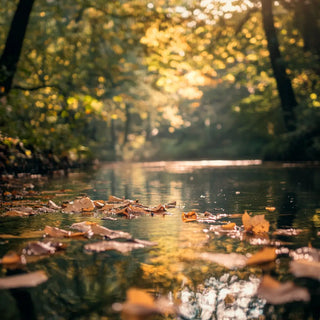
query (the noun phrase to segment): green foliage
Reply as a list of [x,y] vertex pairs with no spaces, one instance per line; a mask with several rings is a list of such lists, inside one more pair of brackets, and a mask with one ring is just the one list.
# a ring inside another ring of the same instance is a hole
[[[100,0],[94,2],[66,0],[58,5],[53,1],[40,0],[33,9],[13,87],[9,96],[0,100],[0,131],[4,136],[21,141],[31,153],[51,154],[58,159],[67,158],[76,161],[87,159],[118,160],[205,158],[242,158],[263,157],[273,160],[316,160],[319,156],[319,110],[320,106],[319,53],[311,33],[308,38],[301,22],[308,22],[308,18],[319,21],[319,15],[298,8],[296,2],[289,3],[281,1],[274,7],[275,25],[277,29],[281,52],[299,104],[296,109],[297,130],[289,135],[285,132],[276,83],[274,79],[261,18],[260,6],[257,1],[243,3],[235,0],[230,6],[221,1],[143,1],[107,2]],[[3,50],[11,19],[16,8],[17,1],[1,0],[0,37],[0,50]]]

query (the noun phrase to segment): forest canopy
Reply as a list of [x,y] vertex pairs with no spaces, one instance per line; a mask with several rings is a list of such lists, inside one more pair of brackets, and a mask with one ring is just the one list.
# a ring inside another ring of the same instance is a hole
[[50,168],[64,168],[76,163],[89,163],[95,160],[112,160],[217,159],[234,159],[255,158],[287,161],[320,160],[320,39],[320,3],[316,0],[165,0],[148,1],[138,0],[119,1],[53,0],[0,0],[0,148],[1,170],[44,170]]

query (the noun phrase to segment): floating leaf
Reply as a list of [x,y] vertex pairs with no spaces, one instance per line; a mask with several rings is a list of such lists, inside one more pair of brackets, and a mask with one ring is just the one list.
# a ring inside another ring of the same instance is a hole
[[219,253],[210,253],[204,252],[206,253],[201,253],[199,256],[200,259],[216,263],[225,267],[229,269],[233,269],[242,268],[246,266],[246,263],[248,258],[245,256],[240,254],[234,253],[227,254]]
[[62,208],[56,204],[56,203],[51,200],[49,200],[48,203],[48,207],[53,209],[55,210],[59,210]]
[[74,212],[79,213],[83,211],[93,211],[95,208],[93,201],[89,198],[87,197],[83,197],[79,199],[75,199],[72,203],[68,203],[63,209],[63,212],[70,213]]
[[73,237],[84,236],[85,233],[83,232],[79,232],[73,233],[75,232],[68,231],[54,227],[48,226],[46,226],[43,232],[52,237],[66,237],[68,238]]
[[125,319],[131,319],[129,320],[138,319],[149,319],[149,317],[156,314],[160,314],[167,315],[176,313],[176,309],[174,305],[167,299],[161,297],[155,300],[152,295],[145,290],[132,288],[127,291],[127,300],[120,306],[119,311],[121,311]]
[[296,286],[293,282],[289,282],[281,283],[271,277],[267,275],[263,277],[261,282],[258,288],[257,293],[260,297],[266,299],[268,303],[275,304],[282,304],[295,301],[304,301],[308,302],[310,299],[310,295],[307,289],[300,287]]
[[4,216],[17,217],[23,217],[33,215],[36,213],[32,211],[30,212],[23,211],[17,210],[10,210],[6,212],[5,212]]
[[71,225],[71,228],[76,229],[89,234],[87,235],[93,234],[102,236],[106,237],[110,239],[124,238],[125,239],[131,239],[132,237],[129,233],[121,231],[116,230],[112,230],[107,228],[91,222],[85,221],[86,222],[75,223]]
[[266,206],[265,209],[266,210],[270,212],[273,212],[277,209],[274,207],[270,206]]
[[48,278],[45,272],[40,270],[41,271],[37,271],[25,274],[10,276],[4,278],[0,278],[0,289],[10,289],[22,287],[34,287],[48,280]]
[[165,203],[165,208],[175,208],[176,206],[176,201],[171,201],[173,202],[170,202],[166,204]]
[[113,203],[123,202],[124,200],[124,198],[120,198],[112,195],[110,195],[108,201],[109,202],[115,202]]
[[257,234],[267,232],[269,231],[269,225],[270,227],[269,221],[265,220],[264,215],[257,215],[252,217],[251,218],[247,212],[245,212],[242,217],[242,221],[245,231],[251,233]]
[[320,262],[315,261],[311,261],[303,259],[299,260],[293,261],[290,262],[290,272],[291,272],[297,277],[306,277],[313,278],[319,280],[320,280]]
[[247,265],[252,265],[261,264],[273,261],[275,260],[277,256],[275,248],[265,247],[267,248],[264,248],[250,257],[247,261]]
[[118,251],[122,253],[127,253],[135,249],[138,249],[143,248],[150,245],[154,245],[151,243],[140,241],[134,242],[136,241],[128,242],[108,241],[101,241],[99,242],[92,243],[84,245],[85,250],[90,251],[101,252],[110,250],[114,250]]
[[21,263],[21,258],[17,253],[13,251],[9,251],[4,255],[0,261],[0,263],[5,264],[16,264]]
[[61,243],[57,242],[41,242],[37,241],[39,242],[32,242],[28,243],[27,247],[23,250],[23,253],[29,255],[48,255],[53,254],[58,250],[66,248],[64,247],[66,246]]
[[184,213],[183,211],[182,216],[182,221],[185,222],[190,222],[197,221],[197,219],[198,217],[196,212],[192,211],[191,211],[187,213]]
[[234,230],[236,226],[236,224],[234,223],[229,223],[225,225],[223,225],[220,227],[224,230]]

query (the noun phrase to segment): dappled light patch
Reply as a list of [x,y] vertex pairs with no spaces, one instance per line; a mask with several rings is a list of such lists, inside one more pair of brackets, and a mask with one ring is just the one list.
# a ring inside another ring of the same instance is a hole
[[303,301],[308,302],[310,299],[310,295],[307,289],[297,286],[291,281],[281,283],[270,276],[266,275],[262,279],[257,291],[257,294],[262,298],[266,299],[267,302],[274,304],[282,304],[290,302],[299,301]]

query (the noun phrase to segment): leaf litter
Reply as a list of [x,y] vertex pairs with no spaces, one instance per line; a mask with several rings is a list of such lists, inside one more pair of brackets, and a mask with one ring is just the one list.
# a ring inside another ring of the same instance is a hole
[[[209,232],[222,237],[238,238],[240,241],[247,240],[253,245],[268,246],[253,254],[226,253],[203,252],[195,255],[196,259],[219,264],[229,269],[247,268],[251,266],[259,266],[275,260],[278,252],[286,253],[286,250],[276,250],[274,246],[280,246],[282,242],[269,241],[270,225],[264,214],[259,215],[241,214],[213,214],[206,211],[203,215],[190,210],[190,212],[182,213],[182,222],[210,223]],[[73,201],[62,203],[61,206],[50,200],[46,202],[24,201],[25,206],[18,205],[22,202],[11,200],[14,196],[18,200],[20,195],[7,194],[6,198],[12,201],[1,203],[9,209],[1,216],[12,217],[26,217],[38,214],[60,212],[71,214],[102,214],[101,220],[115,220],[114,216],[120,216],[130,219],[142,215],[169,214],[166,209],[176,207],[176,201],[151,207],[143,205],[137,200],[131,200],[114,196],[109,196],[108,201],[102,200],[92,200],[86,196],[77,197]],[[111,230],[94,222],[84,221],[72,224],[70,228],[81,232],[74,232],[47,225],[41,232],[42,236],[57,238],[90,238],[94,236],[101,236],[106,240],[84,244],[84,250],[88,252],[99,252],[114,250],[126,255],[133,250],[158,245],[155,243],[144,240],[134,239],[129,233],[118,230]],[[290,281],[281,283],[267,275],[262,278],[257,294],[272,304],[280,304],[295,301],[310,301],[310,295],[307,289],[296,285]],[[300,248],[294,251],[289,249],[288,257],[292,259],[289,263],[291,273],[296,277],[305,277],[319,280],[320,268],[319,253],[316,249]],[[8,252],[0,261],[4,265],[18,265],[27,263],[25,258],[31,255],[40,256],[51,256],[57,251],[66,249],[66,244],[53,241],[34,241],[28,243],[20,255],[14,252]],[[23,275],[0,278],[0,288],[11,288],[37,285],[47,280],[47,277],[42,270]],[[159,306],[159,300],[152,300],[144,294],[141,295],[150,302],[149,306],[141,306],[138,301],[132,299],[132,295],[138,292],[138,291],[129,291],[127,300],[122,306],[122,310],[130,314],[134,310],[139,310],[163,314]],[[275,236],[296,236],[305,230],[299,229],[277,229],[271,234]],[[0,237],[6,239],[23,238],[27,239],[39,236],[39,231],[32,235],[32,230],[29,235],[0,235]],[[226,221],[217,225],[218,221],[225,218],[241,218],[242,226],[237,226],[236,222]],[[269,212],[274,212],[276,207],[264,207]],[[27,196],[33,196],[37,193],[27,192]],[[123,241],[114,241],[118,239]]]

